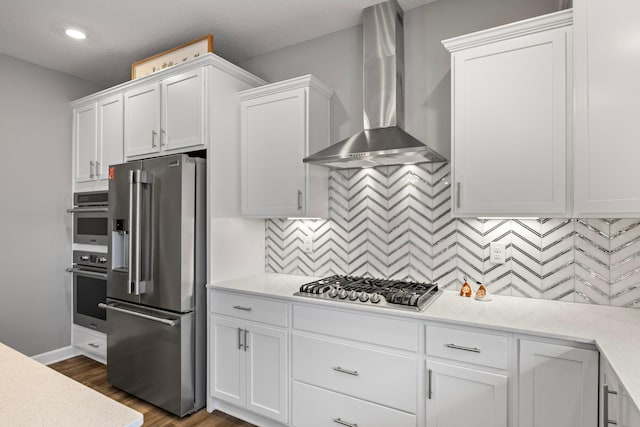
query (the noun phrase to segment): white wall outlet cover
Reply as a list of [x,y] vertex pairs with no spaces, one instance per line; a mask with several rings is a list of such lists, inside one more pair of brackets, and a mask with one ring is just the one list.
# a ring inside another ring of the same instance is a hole
[[313,251],[313,238],[310,236],[304,236],[302,240],[303,246],[302,248],[304,252],[309,253]]
[[504,264],[506,261],[506,244],[502,242],[490,242],[490,259],[491,263],[496,264]]

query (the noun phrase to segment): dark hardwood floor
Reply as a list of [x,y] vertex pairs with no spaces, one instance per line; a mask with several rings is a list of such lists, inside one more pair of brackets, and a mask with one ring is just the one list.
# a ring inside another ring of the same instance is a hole
[[167,412],[118,389],[108,384],[106,376],[106,366],[102,364],[84,356],[77,356],[48,366],[53,369],[143,414],[144,418],[144,426],[199,427],[253,427],[253,425],[217,411],[210,413],[203,409],[194,414],[181,419]]

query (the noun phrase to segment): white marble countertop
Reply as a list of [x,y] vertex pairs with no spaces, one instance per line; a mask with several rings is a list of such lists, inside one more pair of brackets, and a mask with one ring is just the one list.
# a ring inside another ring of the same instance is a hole
[[137,427],[143,424],[142,414],[69,378],[38,362],[0,343],[0,424],[15,427],[23,426],[70,427],[78,426],[107,427]]
[[267,273],[236,279],[214,283],[207,286],[213,289],[227,289],[250,294],[276,297],[301,302],[315,302],[343,308],[381,313],[424,320],[439,321],[462,325],[488,328],[509,332],[595,344],[609,363],[636,406],[640,409],[640,365],[637,358],[640,353],[640,309],[635,309],[491,295],[491,301],[478,301],[472,298],[462,298],[456,292],[445,291],[421,313],[363,305],[351,304],[293,296],[302,284],[319,279],[315,277]]

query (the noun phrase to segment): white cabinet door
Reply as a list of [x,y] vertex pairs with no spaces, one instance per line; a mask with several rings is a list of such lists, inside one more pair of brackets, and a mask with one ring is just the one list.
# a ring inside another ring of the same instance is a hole
[[78,182],[92,181],[96,178],[95,163],[97,156],[98,122],[97,103],[93,103],[74,109],[74,130],[73,134],[75,139],[75,181]]
[[160,152],[160,83],[154,82],[126,91],[124,95],[125,109],[124,136],[125,140],[124,144],[126,157],[137,156]]
[[209,350],[211,359],[210,370],[210,393],[217,398],[241,406],[245,406],[246,396],[246,383],[245,352],[243,347],[244,331],[242,323],[215,316],[210,316],[209,323]]
[[183,149],[189,147],[204,146],[205,142],[204,120],[205,110],[204,69],[200,68],[193,71],[186,72],[169,78],[162,81],[162,111],[160,143],[163,150]]
[[507,409],[508,383],[507,376],[435,361],[427,359],[427,400],[426,411],[427,427],[459,427],[463,426],[486,427],[507,427]]
[[468,41],[473,35],[465,36],[465,42],[471,43],[472,47],[460,47],[464,42],[444,41],[446,47],[452,50],[452,118],[453,124],[452,163],[453,185],[452,191],[453,211],[454,216],[566,215],[567,211],[567,54],[570,50],[571,27],[567,26],[546,30],[549,18],[541,18],[541,29],[536,32],[531,29],[532,21],[525,21],[526,31],[518,32],[518,23],[504,28],[505,34],[480,32],[477,36],[481,41]]
[[111,164],[119,164],[123,162],[123,96],[120,92],[119,94],[101,100],[98,104],[98,121],[99,125],[98,138],[98,149],[96,165],[96,173],[100,179],[108,179],[108,166]]
[[288,379],[287,367],[288,359],[287,332],[282,330],[260,326],[253,324],[249,324],[245,327],[248,331],[247,340],[247,394],[246,405],[247,409],[270,418],[286,423],[287,419]]
[[303,203],[305,188],[305,173],[307,166],[302,162],[305,152],[307,110],[306,105],[306,89],[300,88],[241,102],[241,129],[242,211],[244,215],[261,215],[277,217],[299,216],[303,214]]
[[640,156],[640,145],[637,140],[640,133],[640,80],[640,57],[637,53],[637,45],[631,41],[637,39],[640,4],[637,0],[627,0],[617,1],[614,8],[606,1],[586,0],[574,3],[575,39],[575,89],[576,101],[575,124],[575,216],[619,217],[640,215],[640,187],[638,183],[637,160]]
[[598,353],[593,350],[573,348],[559,345],[520,340],[519,397],[519,427],[547,427],[551,426],[574,427],[598,427]]

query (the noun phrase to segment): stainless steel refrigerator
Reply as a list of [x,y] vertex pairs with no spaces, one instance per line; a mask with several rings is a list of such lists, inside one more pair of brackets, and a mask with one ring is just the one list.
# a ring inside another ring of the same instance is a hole
[[107,283],[107,375],[110,384],[179,416],[184,416],[205,406],[206,375],[205,368],[206,339],[205,294],[206,255],[205,204],[205,160],[184,155],[173,155],[109,166],[109,228],[108,245],[110,256]]

